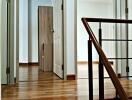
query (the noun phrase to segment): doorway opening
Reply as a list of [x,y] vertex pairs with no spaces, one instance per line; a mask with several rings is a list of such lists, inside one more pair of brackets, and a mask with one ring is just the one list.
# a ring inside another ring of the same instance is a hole
[[45,1],[41,0],[42,1],[28,0],[19,0],[19,65],[20,63],[19,72],[19,82],[28,81],[34,81],[43,80],[42,76],[47,75],[55,75],[59,78],[63,79],[63,76],[64,72],[62,68],[64,62],[63,49],[63,23],[63,10],[61,9],[63,2],[63,0],[50,0],[50,2]]

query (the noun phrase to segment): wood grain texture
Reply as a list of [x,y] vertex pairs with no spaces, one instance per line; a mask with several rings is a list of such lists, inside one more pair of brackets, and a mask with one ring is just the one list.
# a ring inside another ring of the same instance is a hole
[[39,6],[39,13],[38,11],[39,19],[39,59],[40,69],[43,71],[53,71],[53,31],[52,33],[53,27],[53,7],[41,6]]
[[[20,71],[21,80],[27,79],[28,81],[19,82],[19,83],[14,86],[9,86],[5,88],[4,89],[2,97],[2,100],[88,100],[88,79],[69,80],[65,81],[64,80],[60,80],[56,75],[50,72],[39,72],[38,74],[38,68],[37,66],[27,66],[27,70],[26,67],[19,67],[21,68]],[[110,79],[105,79],[105,98],[107,98],[107,100],[113,100],[110,98],[114,98],[115,96],[115,89]],[[132,97],[132,81],[128,81],[128,80],[123,79],[121,80],[120,80],[126,92],[129,97]],[[94,100],[98,100],[98,79],[94,79]],[[30,69],[28,68],[30,67]],[[24,71],[21,71],[22,70]]]

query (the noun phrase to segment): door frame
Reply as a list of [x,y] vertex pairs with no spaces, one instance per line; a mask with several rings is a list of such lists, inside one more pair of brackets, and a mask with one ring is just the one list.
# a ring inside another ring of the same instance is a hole
[[65,50],[64,52],[65,44],[65,40],[64,42],[65,36],[64,38],[65,34],[64,36],[65,31],[64,28],[64,21],[65,23],[64,19],[65,21],[64,16],[64,1],[66,0],[62,0],[62,49],[63,61],[62,60],[63,64],[63,68],[64,66],[63,71],[63,78],[64,80],[66,75],[65,71],[66,69],[64,63],[65,65],[65,59],[64,61],[65,57]]
[[78,76],[77,78],[78,74],[77,76],[78,72],[77,67],[77,0],[74,0],[75,4],[74,9],[75,9],[74,16],[74,32],[75,30],[74,35],[75,36],[74,39],[75,40],[74,43],[75,43],[74,46],[75,50],[74,48],[75,55],[74,53],[75,57],[74,56],[75,64],[75,76],[77,80]]
[[4,66],[2,67],[6,67],[6,72],[5,72],[7,76],[7,84],[13,84],[18,83],[19,79],[19,0],[7,0],[7,57],[6,55],[7,59],[7,66]]
[[[10,0],[12,1],[7,0],[7,64],[6,68],[7,80],[7,84],[14,84],[18,82],[19,75],[16,75],[20,72],[18,71],[19,65],[19,25],[15,25],[18,23],[19,23],[19,18],[18,14],[19,14],[19,9],[15,9],[15,7],[19,7],[20,6],[16,4],[19,4],[19,0],[16,0],[16,3],[15,0]],[[16,12],[17,10],[18,12]]]

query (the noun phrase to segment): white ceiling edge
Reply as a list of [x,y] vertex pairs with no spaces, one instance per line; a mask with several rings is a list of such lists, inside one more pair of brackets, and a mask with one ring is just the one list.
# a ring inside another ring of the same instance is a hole
[[89,2],[94,3],[100,3],[105,4],[109,4],[113,3],[113,0],[78,0],[78,2],[87,3]]

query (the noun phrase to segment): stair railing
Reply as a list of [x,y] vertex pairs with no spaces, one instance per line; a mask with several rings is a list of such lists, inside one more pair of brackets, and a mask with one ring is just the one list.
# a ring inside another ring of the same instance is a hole
[[[99,58],[99,100],[104,100],[104,77],[103,73],[104,75],[103,64],[104,66],[105,67],[107,72],[108,72],[108,76],[109,75],[112,82],[120,98],[120,100],[128,100],[128,99],[127,95],[122,86],[117,76],[116,75],[116,74],[112,68],[112,67],[101,47],[102,46],[101,39],[102,36],[101,23],[117,23],[132,24],[132,20],[128,20],[114,19],[110,19],[94,18],[82,18],[82,21],[85,27],[85,28],[89,35],[88,46],[88,58],[89,64],[88,62],[89,68],[89,100],[93,100],[93,72],[92,67],[93,69],[92,64],[92,42],[94,46],[95,47],[97,52],[98,52]],[[99,43],[95,36],[94,33],[90,27],[88,23],[89,22],[98,22],[100,23],[99,34]]]

